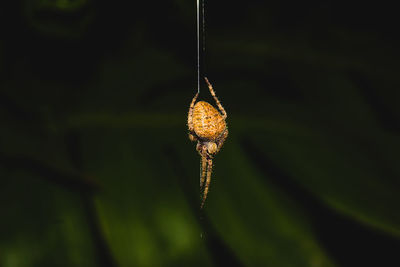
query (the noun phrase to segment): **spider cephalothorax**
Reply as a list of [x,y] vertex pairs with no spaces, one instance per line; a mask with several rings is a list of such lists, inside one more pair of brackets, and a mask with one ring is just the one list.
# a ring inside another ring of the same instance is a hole
[[188,117],[189,137],[190,141],[198,141],[196,148],[201,157],[201,167],[200,190],[202,192],[201,209],[205,202],[207,195],[211,177],[213,156],[219,151],[228,135],[227,125],[225,121],[227,115],[207,78],[205,78],[210,92],[217,104],[219,111],[210,104],[203,101],[196,102],[199,93],[195,95],[190,105]]

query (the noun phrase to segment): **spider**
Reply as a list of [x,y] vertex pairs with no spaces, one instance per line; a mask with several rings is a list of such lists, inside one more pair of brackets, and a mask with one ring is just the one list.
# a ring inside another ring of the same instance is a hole
[[219,110],[215,108],[210,104],[204,101],[200,101],[196,102],[199,93],[197,92],[192,101],[189,108],[188,118],[189,138],[192,141],[197,141],[196,149],[201,157],[201,167],[200,188],[200,192],[202,192],[200,209],[202,209],[204,205],[208,192],[210,183],[213,163],[212,160],[214,156],[221,148],[228,135],[227,123],[226,122],[227,114],[217,97],[208,79],[205,76],[205,80],[208,86],[209,90],[217,105]]

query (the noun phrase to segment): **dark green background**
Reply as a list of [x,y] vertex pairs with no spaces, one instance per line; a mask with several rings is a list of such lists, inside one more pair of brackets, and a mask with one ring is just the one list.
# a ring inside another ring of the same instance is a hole
[[[189,104],[196,90],[196,18],[195,1],[180,0],[170,1],[26,0],[1,3],[0,15],[0,267],[50,266],[400,266],[399,160],[400,152],[399,64],[398,15],[395,7],[383,2],[370,4],[344,1],[206,1],[205,71],[228,113],[229,137],[215,160],[210,192],[202,216],[198,210],[199,156],[187,137],[186,118]],[[210,101],[209,93],[203,83],[200,98]]]

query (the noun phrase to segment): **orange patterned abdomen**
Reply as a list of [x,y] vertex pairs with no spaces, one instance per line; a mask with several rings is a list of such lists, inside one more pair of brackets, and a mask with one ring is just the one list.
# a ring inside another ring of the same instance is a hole
[[221,115],[213,106],[208,103],[203,101],[198,101],[194,107],[193,114],[193,124],[195,133],[201,138],[209,139],[213,140],[218,137],[219,137],[226,127],[226,123]]

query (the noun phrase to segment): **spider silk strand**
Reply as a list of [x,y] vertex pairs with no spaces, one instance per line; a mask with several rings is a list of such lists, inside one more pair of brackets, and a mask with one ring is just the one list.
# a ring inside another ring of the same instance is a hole
[[[206,0],[197,0],[197,93],[200,93],[200,80],[202,69],[204,73],[205,66],[204,68],[205,44],[205,7],[204,1]],[[200,26],[201,23],[201,28]]]
[[200,11],[199,4],[200,0],[197,0],[197,93],[201,92],[200,91],[200,20]]

